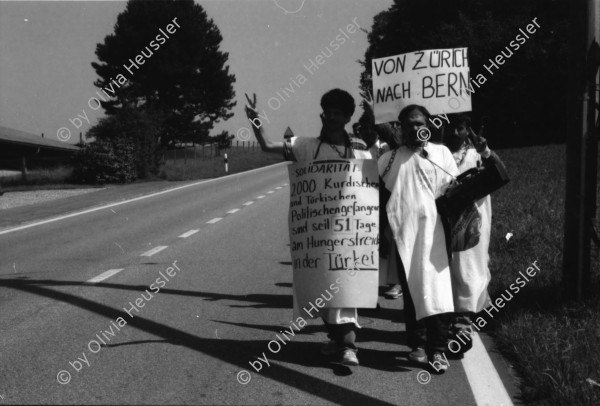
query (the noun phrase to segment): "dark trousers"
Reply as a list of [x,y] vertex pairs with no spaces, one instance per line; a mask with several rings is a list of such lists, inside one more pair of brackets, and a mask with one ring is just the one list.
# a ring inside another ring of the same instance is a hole
[[323,321],[327,329],[328,333],[328,337],[336,342],[340,348],[344,349],[348,349],[357,350],[355,343],[356,337],[356,325],[353,323],[336,324],[332,324],[328,323],[323,319]]
[[399,278],[403,293],[404,307],[404,317],[406,326],[408,346],[415,350],[418,347],[424,347],[429,356],[435,352],[443,352],[447,350],[448,330],[447,317],[441,314],[430,316],[417,321],[416,316],[416,312],[408,284],[405,270],[399,255],[395,246],[394,249],[398,266]]

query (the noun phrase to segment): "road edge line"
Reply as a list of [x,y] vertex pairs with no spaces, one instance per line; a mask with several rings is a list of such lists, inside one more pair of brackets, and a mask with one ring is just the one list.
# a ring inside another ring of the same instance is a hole
[[140,200],[191,187],[224,179],[260,171],[271,168],[277,165],[286,165],[290,163],[286,161],[259,168],[258,168],[247,171],[206,180],[176,187],[153,193],[146,195],[139,196],[134,198],[119,202],[110,203],[102,206],[91,208],[76,212],[31,223],[0,231],[0,235],[3,235],[29,228],[58,221],[69,218],[105,209]]
[[488,353],[481,339],[478,334],[472,334],[472,347],[465,355],[461,362],[477,405],[492,405],[513,406],[513,402]]

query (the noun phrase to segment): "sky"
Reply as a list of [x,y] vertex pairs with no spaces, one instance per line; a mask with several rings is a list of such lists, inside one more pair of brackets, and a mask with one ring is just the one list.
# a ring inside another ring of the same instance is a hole
[[[351,122],[357,121],[360,114],[359,78],[362,68],[357,61],[363,58],[368,45],[367,34],[356,27],[370,31],[375,15],[391,6],[392,0],[196,0],[219,27],[223,38],[220,50],[229,54],[228,66],[237,79],[234,85],[237,104],[233,109],[234,117],[216,124],[211,134],[215,135],[224,130],[245,140],[251,127],[244,112],[245,94],[256,93],[265,131],[271,140],[281,140],[287,127],[291,128],[295,135],[317,136],[321,128],[319,98],[331,88],[341,88],[351,93],[356,98],[357,110]],[[97,61],[94,48],[113,32],[117,17],[125,8],[126,1],[0,1],[0,125],[54,139],[70,137],[68,142],[78,142],[80,132],[84,133],[104,115],[101,109],[95,111],[87,103],[98,89],[92,83],[98,78],[90,62]],[[85,119],[75,120],[78,115],[88,117],[90,124]],[[338,45],[337,49],[329,45],[333,41]]]

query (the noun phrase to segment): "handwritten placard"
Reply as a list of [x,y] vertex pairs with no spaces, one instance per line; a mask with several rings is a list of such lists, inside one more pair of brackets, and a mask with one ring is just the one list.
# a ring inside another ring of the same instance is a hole
[[[347,160],[300,162],[289,165],[290,195],[289,225],[294,287],[298,304],[301,308],[322,298],[323,307],[376,307],[378,291],[379,197],[379,180],[376,160]],[[346,281],[342,289],[338,288],[342,276]],[[347,278],[348,271],[354,271],[351,278]]]
[[406,106],[412,104],[418,104],[427,108],[431,114],[456,113],[460,112],[471,111],[471,95],[474,89],[469,74],[469,68],[467,54],[467,48],[451,48],[448,49],[424,50],[387,57],[372,60],[372,72],[375,122],[379,124],[397,120],[399,112]]

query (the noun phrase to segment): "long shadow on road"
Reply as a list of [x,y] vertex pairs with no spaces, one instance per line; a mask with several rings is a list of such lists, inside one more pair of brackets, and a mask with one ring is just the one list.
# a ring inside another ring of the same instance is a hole
[[[357,333],[356,342],[368,342],[372,341],[396,344],[406,343],[406,331],[395,331],[379,330],[367,327],[362,327]],[[255,324],[232,322],[221,320],[210,320],[219,323],[245,328],[249,328],[266,331],[270,331],[274,333],[279,333],[284,327],[288,327],[288,325],[283,326],[273,325]],[[311,335],[317,332],[325,331],[324,325],[310,325],[305,327],[299,332],[295,334]]]
[[[204,298],[209,301],[227,300],[245,302],[253,302],[257,304],[243,306],[241,305],[228,305],[232,307],[261,308],[271,308],[275,309],[282,308],[291,308],[293,304],[293,300],[291,295],[256,294],[240,295],[206,292],[182,290],[175,290],[161,287],[160,292],[164,294],[169,294]],[[146,285],[122,285],[106,283],[90,283],[74,281],[35,280],[24,277],[10,279],[4,279],[0,278],[0,286],[15,287],[15,281],[17,286],[21,286],[21,282],[26,281],[26,284],[32,286],[89,286],[103,288],[117,289],[143,292],[149,287]]]
[[[257,353],[264,351],[265,341],[240,342],[235,340],[202,338],[151,320],[137,316],[128,320],[127,324],[141,330],[162,338],[174,344],[183,346],[221,360],[242,369],[248,368],[246,361],[249,347]],[[273,363],[269,368],[263,368],[260,374],[270,379],[295,388],[333,403],[350,404],[393,405],[389,403],[355,391]],[[123,311],[71,294],[57,291],[44,287],[50,285],[81,285],[80,282],[14,279],[0,279],[1,286],[57,300],[112,319],[123,316]],[[306,349],[315,345],[311,343],[307,344],[299,344],[298,351],[286,351],[280,360],[285,361],[287,357],[297,363],[306,358]],[[207,294],[186,291],[168,290],[172,294],[190,295],[203,297]],[[110,285],[110,287],[133,290],[141,290],[137,287],[131,287],[124,285]],[[232,296],[242,301],[243,296],[231,295],[216,295],[228,297]],[[385,362],[389,363],[389,355],[381,354],[382,359],[386,358]],[[269,295],[254,295],[258,296],[271,296]]]

